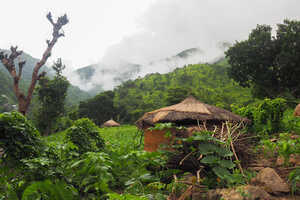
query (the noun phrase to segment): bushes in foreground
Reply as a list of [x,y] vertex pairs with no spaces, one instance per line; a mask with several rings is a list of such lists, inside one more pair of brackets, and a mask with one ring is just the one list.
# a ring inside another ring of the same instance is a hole
[[72,142],[77,148],[78,152],[82,153],[89,152],[95,152],[102,151],[104,147],[104,141],[102,137],[101,137],[99,133],[99,129],[92,121],[87,118],[83,118],[74,122],[73,126],[72,126],[66,130],[66,140]]
[[0,114],[0,148],[4,149],[4,154],[2,157],[11,161],[18,162],[22,159],[27,158],[31,158],[39,156],[41,154],[44,145],[42,141],[39,133],[29,120],[21,114],[15,111],[13,112]]

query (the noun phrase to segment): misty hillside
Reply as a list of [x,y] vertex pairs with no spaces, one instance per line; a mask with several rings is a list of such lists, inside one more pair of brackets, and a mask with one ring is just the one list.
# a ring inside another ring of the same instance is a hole
[[105,90],[107,90],[107,88],[105,87],[107,83],[111,83],[114,85],[118,85],[125,81],[130,79],[134,77],[139,73],[140,69],[140,65],[124,62],[122,62],[117,65],[113,66],[106,65],[101,63],[87,66],[76,70],[74,73],[79,76],[79,82],[76,84],[81,88],[87,90],[90,94],[94,94],[94,95]]
[[[23,66],[22,78],[25,80],[31,80],[31,77],[33,69],[35,65],[38,61],[39,60],[35,58],[24,52],[19,56],[18,60],[19,58],[21,61],[25,60],[26,62],[24,68]],[[51,73],[50,70],[51,69],[46,66],[44,66],[40,69],[40,73],[42,71],[46,71],[47,73]],[[7,73],[8,73],[6,69],[5,68],[1,62],[0,65],[0,71]],[[9,51],[5,50],[4,50],[6,52],[9,54]],[[1,48],[0,51],[4,51]],[[18,71],[18,68],[17,69]]]
[[72,83],[85,90],[92,94],[95,94],[102,91],[110,89],[126,81],[131,79],[135,79],[139,77],[143,77],[147,74],[157,72],[162,73],[166,73],[170,72],[176,68],[181,67],[188,64],[196,64],[202,62],[202,51],[197,48],[191,48],[183,51],[173,56],[163,59],[150,62],[146,64],[135,64],[128,62],[124,61],[112,64],[108,64],[100,63],[91,65],[77,69],[73,74],[71,81]]
[[[12,78],[10,76],[8,72],[1,62],[0,64],[0,95],[4,95],[3,94],[7,96],[11,103],[15,104],[16,103],[16,99],[13,90]],[[25,66],[23,67],[23,71],[21,80],[20,85],[23,91],[26,91],[30,83],[33,69],[35,65],[38,61],[39,60],[35,58],[24,52],[23,53],[20,57],[20,60],[25,60],[26,62]],[[80,90],[77,86],[71,85],[70,86],[67,95],[67,104],[72,105],[76,104],[90,97],[91,97],[87,92]],[[47,72],[47,76],[52,76],[53,72],[51,68],[45,65],[41,68],[40,72],[45,71]],[[8,52],[10,51],[5,50],[4,51]],[[0,49],[2,51],[4,50]]]

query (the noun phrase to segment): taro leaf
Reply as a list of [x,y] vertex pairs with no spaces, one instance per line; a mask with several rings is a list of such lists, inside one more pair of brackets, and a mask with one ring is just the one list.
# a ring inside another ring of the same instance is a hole
[[212,169],[213,171],[219,178],[224,179],[230,182],[234,181],[233,180],[232,174],[225,168],[218,166],[216,167],[215,167]]
[[231,169],[235,167],[235,164],[230,160],[220,160],[219,163],[220,166],[226,168]]
[[210,155],[209,155],[205,157],[201,160],[201,163],[208,164],[217,164],[220,160],[220,158],[216,156]]
[[218,148],[215,144],[207,143],[201,143],[203,144],[199,144],[199,145],[198,149],[199,148],[198,152],[201,154],[205,155],[215,153],[217,148]]
[[225,157],[229,157],[233,156],[233,154],[229,149],[225,148],[220,148],[220,146],[217,150],[216,148],[216,151],[220,156]]

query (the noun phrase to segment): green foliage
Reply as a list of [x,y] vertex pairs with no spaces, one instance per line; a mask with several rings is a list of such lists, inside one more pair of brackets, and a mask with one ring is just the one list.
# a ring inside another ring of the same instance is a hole
[[171,88],[167,90],[166,100],[166,104],[169,105],[173,105],[179,103],[190,95],[192,95],[187,89],[178,87],[176,88]]
[[279,138],[272,142],[270,139],[266,139],[261,141],[262,147],[265,152],[265,154],[268,154],[272,156],[278,155],[284,158],[284,164],[287,165],[289,164],[289,159],[292,154],[296,155],[299,154],[300,154],[300,138],[292,138],[290,133],[281,133],[279,136]]
[[[16,98],[12,89],[13,87],[13,85],[9,75],[5,73],[0,70],[0,95],[4,95],[8,97],[9,100],[15,103],[16,103]],[[4,69],[5,68],[0,66],[0,68]]]
[[[213,133],[207,132],[201,132],[193,134],[191,137],[182,140],[186,142],[184,145],[190,148],[194,155],[199,158],[201,154],[203,158],[200,159],[200,163],[207,167],[208,166],[210,170],[212,170],[216,176],[223,180],[227,181],[229,183],[234,183],[233,176],[229,170],[233,169],[235,166],[230,157],[234,155],[233,154],[230,149],[231,148],[226,147],[224,142],[219,140],[212,136]],[[196,149],[193,145],[193,143],[197,145]]]
[[104,147],[104,141],[100,135],[99,133],[99,129],[92,121],[87,118],[81,118],[83,119],[76,120],[72,126],[66,130],[66,141],[69,141],[76,145],[78,149],[78,152],[82,153],[89,152],[95,152],[102,151]]
[[56,73],[56,77],[62,77],[62,72],[65,68],[66,66],[62,64],[62,62],[61,58],[58,58],[56,62],[54,62],[54,63],[52,67],[52,68],[55,72]]
[[68,179],[72,184],[76,186],[82,199],[99,199],[104,194],[110,192],[109,183],[113,181],[113,177],[111,171],[112,162],[108,154],[101,152],[87,152],[81,156],[80,160],[77,160],[70,163],[70,167],[67,169],[67,173]]
[[300,74],[299,66],[300,60],[298,55],[300,51],[300,22],[292,20],[284,20],[283,24],[278,24],[275,37],[273,36],[271,26],[265,25],[258,25],[249,35],[248,39],[240,42],[236,42],[232,48],[231,46],[225,54],[231,66],[229,69],[229,75],[243,87],[251,87],[254,95],[261,98],[268,97],[272,98],[292,95],[292,96],[297,98],[300,97],[300,90],[298,86],[300,82],[299,78]]
[[52,128],[56,131],[55,132],[63,131],[72,126],[73,122],[69,117],[60,117],[59,119],[58,117],[57,123],[56,123],[54,128]]
[[36,112],[35,120],[37,124],[37,126],[44,134],[48,135],[53,130],[53,126],[57,123],[57,119],[64,114],[65,110],[64,104],[66,97],[67,91],[70,84],[65,77],[62,76],[62,70],[66,67],[62,63],[60,58],[55,64],[54,62],[53,68],[56,72],[56,76],[51,80],[48,78],[43,78],[39,80],[39,86],[37,89],[38,99],[40,103],[40,106]]
[[204,179],[202,180],[201,184],[205,185],[210,188],[214,188],[219,184],[227,184],[231,185],[240,184],[241,182],[245,182],[244,178],[235,169],[236,166],[232,158],[233,154],[230,148],[227,143],[220,140],[212,136],[213,132],[204,131],[198,132],[187,138],[177,138],[177,142],[173,145],[174,151],[169,152],[167,153],[169,160],[173,160],[176,156],[180,155],[182,156],[181,163],[178,163],[177,166],[184,165],[190,166],[187,163],[191,162],[195,169],[195,171],[199,170],[201,171],[201,175]]
[[148,75],[143,78],[139,78],[133,81],[129,80],[116,87],[113,91],[113,95],[109,96],[104,92],[91,99],[81,103],[79,107],[79,113],[83,116],[91,118],[94,122],[98,124],[112,117],[123,123],[131,123],[135,121],[146,112],[176,103],[188,96],[192,94],[201,101],[210,104],[216,105],[225,108],[230,108],[231,103],[238,103],[243,105],[252,100],[250,90],[246,88],[241,87],[235,82],[227,76],[226,70],[229,66],[225,61],[222,65],[214,64],[213,65],[203,64],[191,65],[176,69],[172,72],[165,74],[161,74],[157,73]]
[[49,181],[51,180],[46,180],[44,181],[37,181],[30,184],[24,191],[22,195],[22,200],[42,199],[49,200],[70,200],[74,199],[74,192],[76,195],[76,189],[67,185],[66,183],[58,181],[54,182]]
[[282,122],[284,126],[286,132],[287,131],[292,132],[300,134],[300,119],[299,117],[295,117],[293,114],[294,112],[294,108],[292,109],[288,109],[284,112],[284,116],[283,117]]
[[147,197],[143,197],[130,194],[120,194],[114,193],[110,193],[108,194],[109,200],[148,200],[148,198]]
[[234,106],[232,107],[234,112],[235,112],[240,115],[246,117],[252,121],[252,131],[256,132],[257,133],[261,133],[268,134],[277,133],[283,130],[284,130],[284,126],[282,122],[284,114],[284,111],[287,109],[286,100],[281,98],[277,98],[275,99],[265,99],[254,103],[244,107],[238,108]]
[[16,170],[11,170],[11,167],[5,166],[3,162],[2,163],[0,159],[0,166],[1,164],[0,173],[0,199],[13,199],[11,200],[18,199],[17,196],[17,194],[14,185],[19,182],[19,178],[17,175]]
[[106,121],[112,118],[115,118],[117,112],[113,102],[114,94],[114,92],[110,91],[106,91],[84,102],[80,102],[78,110],[79,117],[87,117],[94,121],[97,125],[101,125]]
[[295,194],[295,192],[300,191],[299,187],[297,187],[297,183],[298,185],[300,182],[300,167],[297,168],[290,172],[289,177],[288,177],[291,184],[291,188],[292,194]]
[[105,144],[106,148],[110,151],[115,152],[119,155],[125,155],[133,151],[139,150],[143,150],[143,137],[142,133],[138,130],[136,126],[128,125],[123,125],[119,127],[104,127],[99,129],[101,137],[106,141]]
[[0,114],[0,146],[4,151],[4,158],[16,162],[20,162],[21,159],[26,158],[32,158],[37,156],[41,154],[44,145],[36,128],[21,114],[17,112],[12,112],[10,113],[6,113]]

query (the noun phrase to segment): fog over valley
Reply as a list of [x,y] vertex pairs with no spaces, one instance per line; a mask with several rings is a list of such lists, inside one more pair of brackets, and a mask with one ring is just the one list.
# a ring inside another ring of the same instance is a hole
[[[183,66],[189,64],[212,62],[224,55],[224,51],[228,45],[232,44],[237,40],[241,40],[246,39],[250,31],[255,28],[257,24],[270,24],[275,27],[277,22],[282,22],[285,18],[294,19],[299,19],[297,8],[300,4],[297,0],[280,0],[275,2],[271,0],[258,1],[210,0],[199,1],[195,0],[182,1],[178,0],[163,0],[161,1],[154,1],[148,9],[136,19],[140,31],[133,34],[125,36],[122,40],[108,47],[102,57],[98,62],[92,63],[94,71],[92,76],[88,80],[82,80],[78,74],[73,71],[69,77],[70,81],[82,89],[87,90],[101,86],[103,90],[111,89],[121,82],[130,78],[133,79],[151,73],[166,73]],[[197,49],[197,51],[191,52],[185,57],[175,56],[179,53],[191,49]]]

